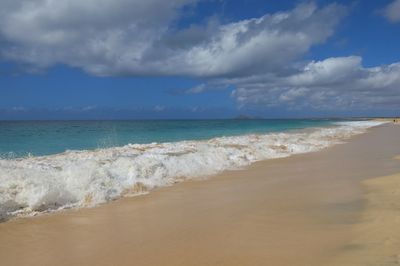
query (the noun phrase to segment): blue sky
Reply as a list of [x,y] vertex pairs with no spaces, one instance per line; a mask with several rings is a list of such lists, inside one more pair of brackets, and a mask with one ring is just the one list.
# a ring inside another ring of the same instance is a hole
[[254,0],[232,1],[213,0],[133,1],[122,0],[80,1],[49,1],[5,0],[0,5],[0,119],[115,119],[228,118],[243,114],[265,117],[377,116],[400,115],[400,0],[376,1],[258,1]]

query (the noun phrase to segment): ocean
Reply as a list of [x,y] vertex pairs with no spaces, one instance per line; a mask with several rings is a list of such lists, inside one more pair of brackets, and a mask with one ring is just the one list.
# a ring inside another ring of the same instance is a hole
[[126,196],[131,196],[147,193],[157,187],[168,186],[186,179],[203,178],[223,171],[243,168],[256,161],[290,156],[296,154],[317,151],[333,145],[341,143],[350,137],[365,132],[368,128],[380,124],[374,121],[351,121],[301,119],[297,120],[188,120],[134,121],[48,121],[0,122],[0,220],[15,216],[24,216],[70,208],[90,207]]
[[0,121],[0,158],[10,158],[47,155],[59,153],[69,150],[89,150],[114,147],[130,144],[137,144],[171,142],[186,140],[203,140],[217,137],[243,135],[256,133],[261,134],[330,125],[333,120],[231,120],[159,120],[115,121],[12,121]]

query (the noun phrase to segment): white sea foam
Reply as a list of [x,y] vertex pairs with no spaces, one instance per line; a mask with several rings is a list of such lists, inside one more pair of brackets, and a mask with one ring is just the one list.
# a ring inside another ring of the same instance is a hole
[[92,206],[128,195],[134,195],[146,192],[156,187],[167,186],[183,180],[208,176],[229,169],[238,169],[260,160],[290,156],[290,155],[315,151],[340,143],[351,136],[365,132],[367,128],[381,124],[373,121],[363,121],[359,122],[339,122],[335,127],[317,128],[295,132],[273,133],[262,135],[257,134],[240,136],[221,137],[203,141],[184,141],[172,143],[134,144],[119,147],[89,151],[68,151],[57,155],[0,160],[0,218],[18,215],[30,215],[41,212],[69,208]]

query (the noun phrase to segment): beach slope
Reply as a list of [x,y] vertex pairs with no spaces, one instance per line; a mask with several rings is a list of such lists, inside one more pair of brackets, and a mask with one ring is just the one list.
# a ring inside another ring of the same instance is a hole
[[354,266],[358,265],[362,266],[373,265],[400,265],[400,173],[392,175],[370,179],[363,182],[367,190],[365,194],[366,205],[359,220],[353,227],[353,231],[354,235],[352,241],[348,244],[346,249],[333,261],[333,265],[350,265]]
[[[400,131],[399,125],[388,124],[370,129],[366,134],[353,137],[347,144],[339,145],[317,152],[255,163],[247,169],[227,172],[204,181],[190,181],[154,191],[147,195],[123,199],[91,209],[72,210],[49,215],[13,220],[0,224],[0,251],[1,265],[200,265],[329,265],[340,260],[339,264],[353,259],[350,255],[359,253],[365,240],[359,238],[364,222],[378,216],[387,217],[382,219],[391,224],[391,214],[397,223],[399,218],[392,212],[376,208],[377,213],[366,214],[369,205],[381,205],[381,199],[391,196],[379,188],[377,192],[367,189],[362,182],[376,182],[364,180],[381,176],[388,176],[400,172],[400,162],[392,158],[400,154],[400,146],[396,145]],[[386,258],[395,259],[394,252],[398,244],[397,240],[390,239],[392,225],[387,229],[389,249],[383,253],[375,253],[378,261]],[[369,193],[373,194],[369,201],[366,197]],[[398,190],[393,193],[398,197]]]

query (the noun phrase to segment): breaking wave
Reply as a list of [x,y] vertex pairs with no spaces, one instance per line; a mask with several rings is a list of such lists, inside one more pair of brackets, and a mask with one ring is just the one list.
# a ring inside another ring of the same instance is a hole
[[68,208],[89,207],[125,196],[143,194],[154,188],[167,186],[183,180],[203,177],[215,174],[225,170],[237,169],[242,168],[256,161],[290,156],[290,155],[317,151],[338,143],[354,135],[364,133],[369,127],[378,126],[381,122],[367,121],[359,122],[341,122],[331,127],[309,129],[302,131],[223,137],[202,141],[185,141],[166,143],[138,144],[130,144],[125,146],[105,149],[78,151],[69,151],[59,154],[47,156],[0,160],[0,219],[15,216],[33,215],[38,213]]

